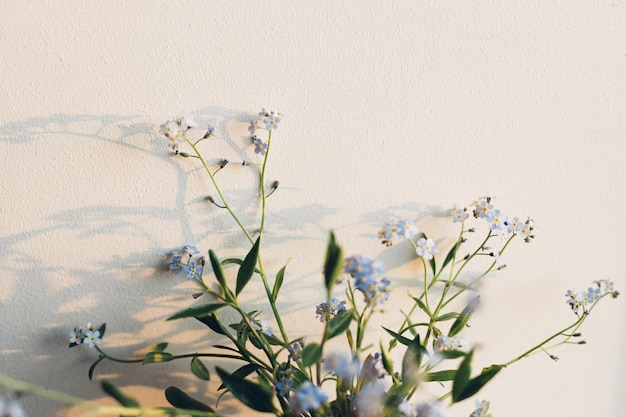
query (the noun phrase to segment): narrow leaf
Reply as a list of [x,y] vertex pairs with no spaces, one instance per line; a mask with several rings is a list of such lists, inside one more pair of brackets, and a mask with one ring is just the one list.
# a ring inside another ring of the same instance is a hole
[[168,342],[162,342],[157,344],[150,349],[150,351],[155,352],[162,352],[167,348],[168,344]]
[[[243,366],[237,369],[237,370],[232,373],[232,375],[244,378],[254,372],[261,368],[261,366],[254,364],[250,363]],[[217,390],[219,391],[226,388],[226,386],[222,383],[218,388]]]
[[[417,372],[421,366],[423,358],[428,352],[421,344],[419,333],[407,346],[402,362],[402,373],[403,381],[406,381],[412,378],[412,376],[417,375]],[[412,382],[417,383],[417,380]]]
[[[223,260],[222,259],[221,264],[224,265],[235,264],[240,266],[243,264],[243,260],[242,260],[238,258],[227,258]],[[256,269],[255,267],[254,272],[259,273],[260,273],[260,271],[257,267]]]
[[173,406],[177,408],[210,412],[214,412],[214,410],[209,406],[193,398],[178,388],[173,386],[169,386],[165,391],[165,396],[168,402]]
[[172,354],[165,352],[148,352],[144,357],[142,364],[143,363],[144,364],[157,363],[168,362],[174,359],[174,357]]
[[328,322],[326,337],[327,340],[339,335],[345,332],[345,330],[349,328],[350,324],[354,317],[353,311],[349,310],[347,311],[340,312]]
[[320,345],[316,343],[311,343],[304,346],[302,353],[302,366],[306,368],[311,366],[321,360],[322,356],[322,349]]
[[494,365],[483,369],[480,375],[470,380],[457,401],[472,397],[490,381],[503,367],[502,365]]
[[409,294],[411,298],[415,301],[419,308],[427,314],[430,319],[432,316],[432,314],[428,308],[425,304],[420,298],[412,296]]
[[443,350],[437,352],[437,355],[444,358],[445,359],[455,359],[457,358],[466,356],[466,352],[458,350]]
[[104,323],[96,330],[99,331],[100,336],[98,337],[103,338],[106,330],[106,323]]
[[193,374],[200,379],[208,381],[210,378],[210,373],[207,367],[202,362],[198,357],[194,357],[191,362],[190,368]]
[[272,294],[272,298],[274,302],[276,302],[280,289],[284,280],[284,276],[287,264],[290,262],[291,258],[289,259],[288,259],[286,264],[280,269],[276,276],[276,277],[273,288]]
[[470,301],[470,302],[463,310],[452,325],[448,334],[448,336],[453,336],[459,333],[463,330],[477,306],[480,301],[479,295]]
[[343,267],[343,252],[341,247],[336,244],[335,235],[331,230],[329,237],[326,254],[323,272],[328,296],[330,296],[332,289]]
[[191,317],[197,318],[210,315],[212,313],[228,305],[224,303],[215,303],[213,304],[207,304],[195,307],[192,307],[181,311],[168,318],[167,320],[172,320]]
[[388,333],[396,340],[400,343],[406,346],[410,346],[412,344],[412,340],[399,334],[398,334],[383,326],[381,327]]
[[197,317],[195,318],[204,324],[212,330],[218,334],[227,335],[227,333],[221,325],[219,317],[216,313],[212,313],[208,315],[201,317]]
[[435,319],[436,322],[445,321],[453,319],[458,317],[459,315],[459,313],[451,312],[452,313],[447,313],[440,316]]
[[460,247],[461,241],[460,239],[459,239],[447,254],[441,268],[444,269],[447,264],[453,260],[459,247]]
[[454,380],[455,377],[457,372],[456,370],[442,370],[444,371],[433,372],[426,374],[426,380],[431,381],[449,381]]
[[140,407],[138,402],[134,398],[127,396],[120,391],[113,383],[104,379],[99,382],[103,391],[112,397],[125,407],[136,408]]
[[243,289],[252,277],[254,273],[259,253],[260,245],[260,236],[255,242],[253,246],[249,252],[246,256],[242,264],[239,269],[237,276],[236,289],[237,296]]
[[381,340],[380,346],[381,358],[384,369],[388,372],[388,374],[393,376],[394,374],[394,370],[393,363],[388,353],[384,348],[384,347]]
[[213,250],[209,250],[209,256],[212,267],[215,275],[221,287],[225,290],[227,289],[226,281],[224,275],[223,271],[221,267],[221,264],[216,254]]
[[473,355],[473,351],[470,351],[461,363],[458,369],[454,379],[452,390],[452,398],[453,402],[457,402],[461,400],[463,395],[464,390],[467,388],[469,382],[471,371],[471,363]]
[[272,391],[239,376],[230,374],[219,366],[215,368],[222,381],[229,391],[240,401],[247,406],[257,411],[272,413],[276,411],[272,401],[273,395]]

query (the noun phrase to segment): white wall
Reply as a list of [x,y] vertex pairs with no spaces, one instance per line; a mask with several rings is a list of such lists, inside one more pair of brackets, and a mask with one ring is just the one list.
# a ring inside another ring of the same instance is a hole
[[[269,177],[282,181],[280,190],[271,198],[266,268],[276,271],[287,257],[292,257],[283,307],[292,331],[315,326],[312,308],[320,298],[319,270],[328,229],[333,228],[348,253],[365,252],[390,258],[376,238],[377,227],[387,219],[405,215],[414,217],[425,232],[450,238],[456,232],[435,215],[452,205],[489,193],[507,213],[532,216],[538,224],[537,239],[528,246],[515,241],[506,260],[508,268],[485,284],[483,307],[473,324],[483,365],[508,359],[573,319],[562,294],[570,288],[584,289],[592,279],[611,278],[624,291],[624,146],[626,99],[626,3],[619,1],[589,2],[380,2],[346,1],[289,2],[167,1],[136,2],[122,1],[5,1],[0,8],[0,31],[2,111],[0,115],[1,181],[0,373],[95,400],[104,397],[95,382],[87,381],[87,368],[96,355],[87,349],[67,349],[67,332],[76,324],[108,322],[105,346],[119,356],[132,355],[150,344],[171,339],[179,351],[195,351],[212,342],[194,322],[163,322],[165,317],[192,303],[193,284],[162,271],[166,252],[188,242],[218,250],[218,255],[240,254],[244,246],[231,221],[202,202],[210,188],[191,160],[172,159],[157,126],[169,118],[187,114],[219,125],[222,141],[214,157],[241,158],[245,126],[226,122],[267,107],[280,107],[288,115],[275,134]],[[539,354],[506,370],[484,392],[497,416],[619,416],[623,407],[625,312],[622,299],[601,303],[583,330],[588,345],[562,347],[558,364]],[[125,367],[104,363],[97,373],[132,391],[149,391],[148,405],[164,404],[160,391],[171,383],[165,376],[174,371],[176,385],[214,400],[217,382],[207,387],[186,375],[187,364],[167,364],[162,367]],[[249,170],[233,167],[222,175],[238,207],[252,207],[253,176]],[[60,404],[29,397],[23,401],[32,416],[62,415]],[[455,408],[455,416],[468,416],[472,403]],[[392,277],[408,273],[399,267],[388,273]],[[221,412],[237,411],[231,403]]]

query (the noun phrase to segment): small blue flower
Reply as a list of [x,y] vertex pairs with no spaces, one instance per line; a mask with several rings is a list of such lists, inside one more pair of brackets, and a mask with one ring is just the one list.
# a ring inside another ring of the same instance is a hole
[[256,154],[260,154],[264,156],[266,153],[268,147],[267,143],[264,143],[261,139],[256,136],[252,136],[254,148]]
[[319,409],[322,403],[327,402],[328,397],[318,386],[314,385],[309,381],[306,381],[295,389],[295,395],[291,397],[289,401],[290,407],[296,414],[301,414],[307,411],[313,411]]
[[289,392],[291,391],[293,382],[292,380],[287,378],[283,378],[276,383],[275,387],[279,396],[284,396],[282,397],[288,396]]
[[187,273],[187,279],[191,280],[192,279],[200,279],[202,271],[202,265],[198,265],[194,262],[193,261],[188,265],[184,265],[183,268]]
[[176,255],[172,257],[172,260],[169,266],[169,269],[173,271],[177,274],[183,269],[182,260],[181,256],[177,255]]
[[185,245],[183,248],[183,252],[187,254],[192,255],[200,253],[200,252],[196,246],[190,245]]
[[289,351],[289,356],[288,356],[290,360],[297,361],[301,358],[302,354],[302,343],[298,342],[293,343],[287,347],[288,353]]

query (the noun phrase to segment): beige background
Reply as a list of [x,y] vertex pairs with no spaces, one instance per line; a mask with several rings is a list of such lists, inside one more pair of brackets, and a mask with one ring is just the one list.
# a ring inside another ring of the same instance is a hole
[[[212,191],[192,161],[172,159],[157,126],[165,120],[186,114],[220,127],[213,158],[251,158],[253,154],[245,144],[245,124],[231,123],[264,107],[280,107],[287,115],[276,134],[268,177],[281,180],[281,188],[271,199],[265,257],[268,270],[277,271],[287,257],[292,257],[281,307],[294,334],[310,327],[312,339],[320,332],[312,310],[321,297],[319,272],[328,228],[333,228],[348,253],[366,252],[388,260],[388,276],[398,282],[412,274],[405,246],[385,251],[375,237],[383,221],[405,215],[417,219],[422,230],[445,241],[457,232],[440,213],[451,206],[489,193],[506,214],[534,217],[538,225],[537,238],[530,246],[515,241],[505,260],[508,267],[483,286],[483,304],[469,333],[479,346],[477,366],[506,361],[573,319],[562,297],[567,288],[584,289],[594,279],[609,278],[625,291],[624,146],[626,99],[626,5],[623,1],[535,2],[291,2],[117,1],[4,1],[0,7],[1,88],[3,105],[0,113],[1,181],[0,373],[96,400],[104,397],[95,382],[87,381],[87,368],[96,355],[88,349],[67,349],[67,332],[76,324],[108,322],[105,346],[118,356],[133,355],[152,343],[170,339],[176,352],[195,351],[215,342],[193,322],[163,322],[164,318],[192,302],[193,284],[163,272],[166,252],[186,243],[217,249],[221,256],[241,254],[245,247],[228,218],[202,201]],[[625,379],[625,305],[621,298],[601,304],[583,330],[587,345],[561,347],[558,364],[540,354],[505,370],[479,397],[491,399],[494,416],[623,416]],[[147,405],[164,404],[160,391],[172,383],[213,402],[217,383],[205,384],[187,375],[187,362],[143,367],[102,364],[97,373],[134,392],[148,391]],[[229,194],[252,224],[254,177],[252,171],[232,166],[222,177]],[[30,397],[23,401],[32,416],[63,415],[60,404]],[[468,416],[473,404],[463,403],[454,408],[454,416]],[[262,309],[260,296],[250,295],[249,303]],[[237,412],[236,405],[227,402],[220,412]],[[402,300],[404,290],[398,288],[392,296]]]

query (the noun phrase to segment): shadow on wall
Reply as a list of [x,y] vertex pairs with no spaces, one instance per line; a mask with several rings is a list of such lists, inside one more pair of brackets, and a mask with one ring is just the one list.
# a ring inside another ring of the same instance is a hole
[[[209,345],[226,342],[214,336],[208,341],[206,328],[194,320],[165,322],[170,315],[193,304],[192,294],[198,290],[181,275],[171,275],[168,254],[189,242],[203,249],[218,248],[219,257],[243,256],[250,247],[226,211],[207,203],[205,194],[213,189],[193,158],[172,157],[167,151],[167,140],[157,133],[158,122],[127,116],[55,115],[45,118],[35,118],[0,126],[3,154],[12,157],[3,164],[9,179],[4,185],[26,193],[8,201],[7,217],[16,220],[3,229],[0,244],[3,253],[0,313],[5,319],[0,325],[0,372],[30,382],[63,390],[87,399],[103,398],[97,383],[88,383],[87,368],[97,357],[96,351],[80,346],[68,351],[69,332],[76,323],[84,327],[90,320],[97,326],[106,318],[108,330],[103,345],[110,354],[123,358],[141,358],[148,345],[169,340],[175,353],[206,351]],[[321,204],[294,206],[283,205],[271,212],[271,235],[263,242],[269,253],[278,253],[286,247],[314,244],[324,248],[329,220],[341,210]],[[191,376],[187,360],[158,365],[121,365],[105,361],[94,373],[122,386],[168,387],[173,384],[213,405],[218,396],[216,382],[205,383]],[[215,152],[206,160],[215,169],[223,159],[248,161],[252,145],[246,131],[249,115],[217,107],[207,107],[192,115],[199,125],[215,124],[218,138],[201,143]],[[225,196],[251,231],[258,225],[258,166],[233,163],[220,172],[219,180],[224,182]],[[428,216],[439,209],[407,203],[378,212],[367,213],[340,228],[350,229],[355,226],[370,238],[389,213],[409,213],[412,218]],[[308,271],[295,271],[298,281],[284,286],[322,293],[318,267],[308,267]],[[296,303],[289,296],[277,304],[282,314],[310,316],[313,323],[315,299]],[[32,415],[48,415],[60,405],[44,400],[26,404]],[[259,307],[266,301],[262,291],[251,291],[246,305]],[[412,259],[389,252],[382,261],[401,260],[388,268],[393,269]],[[223,412],[235,412],[238,405],[226,403]],[[281,219],[298,219],[297,229]],[[147,405],[166,405],[163,397]],[[281,189],[288,196],[298,191]],[[216,363],[205,361],[210,368]]]

